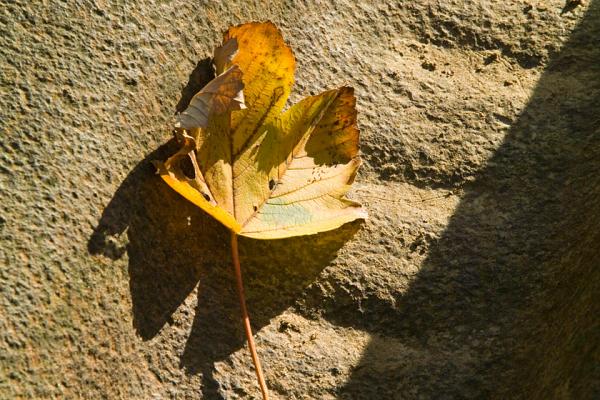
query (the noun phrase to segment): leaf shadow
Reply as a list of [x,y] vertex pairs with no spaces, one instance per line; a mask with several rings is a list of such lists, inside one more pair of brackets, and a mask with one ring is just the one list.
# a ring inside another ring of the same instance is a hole
[[[152,339],[171,319],[172,314],[194,289],[201,276],[201,266],[209,262],[208,258],[198,251],[194,238],[198,238],[204,250],[217,245],[219,239],[219,225],[195,210],[193,206],[181,201],[178,195],[162,183],[154,171],[153,160],[163,159],[178,147],[173,140],[148,155],[135,167],[122,183],[103,212],[102,216],[88,243],[88,251],[92,254],[101,254],[114,260],[127,254],[134,327],[143,340]],[[221,250],[219,256],[226,258],[229,254]]]
[[[180,358],[180,366],[189,374],[202,374],[202,392],[205,399],[219,399],[218,386],[213,377],[214,363],[226,358],[245,344],[229,248],[229,233],[224,227],[170,189],[156,174],[152,161],[165,159],[177,151],[177,144],[173,139],[145,157],[126,177],[104,210],[98,224],[88,242],[88,252],[115,260],[127,255],[134,330],[146,341],[154,338],[168,325],[173,324],[173,314],[197,287],[198,297],[192,328]],[[255,332],[268,324],[271,319],[293,305],[299,295],[336,256],[338,250],[359,230],[360,222],[354,222],[334,231],[291,239],[271,241],[240,239],[240,255],[245,283],[248,307]],[[206,69],[212,68],[210,62],[204,60],[198,63],[182,93],[177,109],[185,109],[193,95],[203,86],[199,79],[209,79],[211,75]]]
[[[125,178],[104,210],[97,226],[88,242],[88,251],[92,254],[101,254],[114,260],[120,258],[127,252],[129,259],[130,286],[135,329],[145,341],[154,337],[166,323],[171,321],[171,315],[195,287],[200,276],[200,271],[196,264],[185,259],[192,254],[184,245],[193,246],[188,239],[194,236],[203,237],[208,235],[199,230],[201,226],[216,228],[218,224],[197,213],[193,206],[180,201],[178,195],[160,182],[151,161],[165,159],[177,150],[177,144],[172,140],[145,157]],[[211,64],[211,58],[207,57],[197,63],[181,93],[181,98],[176,108],[177,112],[186,108],[190,100],[214,75]],[[182,251],[176,258],[172,256],[172,248]],[[200,257],[196,262],[201,265],[204,258]],[[194,223],[186,217],[194,216]],[[208,241],[209,246],[215,242]]]
[[[270,320],[294,304],[305,288],[315,281],[325,266],[329,265],[336,256],[338,251],[360,228],[360,222],[354,222],[345,225],[337,230],[314,235],[271,241],[264,241],[240,238],[240,256],[246,290],[247,303],[254,333],[269,324]],[[197,305],[192,330],[181,358],[181,365],[190,374],[203,373],[203,393],[208,399],[219,398],[217,382],[212,377],[214,362],[223,360],[245,345],[245,339],[231,265],[228,261],[225,265],[215,266],[203,275],[199,289]]]

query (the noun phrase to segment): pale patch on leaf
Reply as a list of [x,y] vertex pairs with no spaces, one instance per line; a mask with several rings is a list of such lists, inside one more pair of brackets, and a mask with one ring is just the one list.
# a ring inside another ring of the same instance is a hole
[[231,63],[233,59],[238,52],[238,44],[237,39],[233,38],[227,41],[221,46],[215,48],[214,52],[213,63],[215,67],[217,75],[221,74],[224,71],[231,66]]
[[232,111],[246,108],[244,101],[242,72],[237,65],[234,65],[211,81],[191,99],[189,106],[178,117],[175,127],[187,129],[200,128],[206,128],[208,124],[211,114],[221,114]]

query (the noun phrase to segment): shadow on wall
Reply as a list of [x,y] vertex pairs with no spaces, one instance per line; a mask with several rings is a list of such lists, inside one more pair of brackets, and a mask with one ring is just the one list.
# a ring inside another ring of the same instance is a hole
[[600,1],[595,0],[559,55],[553,58],[540,80],[527,107],[513,124],[505,140],[476,181],[466,188],[466,193],[441,238],[430,245],[430,252],[419,274],[407,292],[398,296],[395,306],[378,299],[363,302],[371,306],[360,313],[355,309],[334,310],[329,317],[333,322],[371,331],[373,339],[346,386],[340,392],[340,399],[507,398],[539,399],[562,398],[585,399],[600,398],[600,348],[600,79]]
[[[245,342],[230,256],[229,231],[181,197],[160,180],[151,164],[152,160],[163,160],[176,151],[176,145],[171,141],[149,155],[135,167],[123,182],[104,211],[98,225],[88,243],[90,254],[102,254],[116,260],[127,253],[135,331],[145,340],[153,339],[166,324],[173,324],[172,315],[198,284],[198,301],[191,332],[180,360],[180,366],[190,374],[203,373],[203,399],[218,399],[217,385],[212,376],[214,362],[224,359],[243,346]],[[291,305],[301,293],[335,257],[338,250],[358,229],[361,223],[355,222],[335,231],[313,236],[274,241],[240,240],[240,256],[244,275],[248,305],[255,332]],[[210,58],[198,63],[182,93],[182,98],[177,106],[178,111],[185,109],[191,98],[212,76]],[[117,238],[126,231],[128,242],[125,246],[119,246]]]

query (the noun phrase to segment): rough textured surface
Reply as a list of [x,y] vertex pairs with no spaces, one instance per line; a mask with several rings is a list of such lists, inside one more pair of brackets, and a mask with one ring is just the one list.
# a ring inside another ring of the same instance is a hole
[[250,309],[273,398],[295,399],[560,398],[586,399],[599,398],[600,188],[600,1],[588,1],[561,14],[565,1],[463,1],[381,2],[157,2],[49,1],[36,5],[23,1],[0,2],[0,161],[2,202],[0,208],[0,398],[253,399],[258,394],[241,329],[228,248],[228,232],[169,190],[154,174],[149,161],[167,156],[173,115],[206,80],[208,56],[227,26],[245,21],[271,19],[280,26],[298,59],[297,82],[292,100],[346,83],[356,88],[365,164],[353,195],[370,208],[371,220],[318,236],[272,242],[240,241]]

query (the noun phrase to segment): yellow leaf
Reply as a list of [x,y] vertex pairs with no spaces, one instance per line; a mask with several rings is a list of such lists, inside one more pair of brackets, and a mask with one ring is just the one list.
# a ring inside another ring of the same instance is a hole
[[[183,148],[164,163],[157,163],[161,176],[175,190],[211,215],[237,234],[260,239],[273,239],[310,234],[333,229],[353,220],[367,217],[366,211],[358,204],[344,197],[353,181],[360,163],[358,154],[359,134],[356,121],[355,99],[352,88],[344,87],[309,97],[282,113],[293,83],[295,59],[278,30],[271,22],[246,24],[230,28],[224,36],[224,44],[215,50],[215,65],[220,75],[207,85],[212,93],[233,91],[220,88],[227,80],[215,81],[236,67],[241,71],[245,109],[234,109],[231,102],[221,107],[204,107],[206,124],[182,124],[177,134]],[[187,156],[194,168],[193,176],[185,176],[179,163]]]

